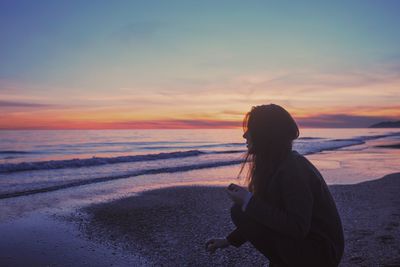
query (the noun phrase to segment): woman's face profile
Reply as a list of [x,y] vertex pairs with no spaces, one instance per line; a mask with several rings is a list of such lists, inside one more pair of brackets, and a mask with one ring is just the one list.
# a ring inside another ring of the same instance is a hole
[[243,134],[243,138],[247,139],[246,140],[246,144],[247,144],[248,151],[252,151],[251,150],[253,146],[253,143],[249,132],[248,130]]

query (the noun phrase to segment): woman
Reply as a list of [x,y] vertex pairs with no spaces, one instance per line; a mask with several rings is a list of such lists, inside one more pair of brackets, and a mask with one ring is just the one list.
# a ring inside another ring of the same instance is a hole
[[246,162],[250,163],[247,180],[248,184],[248,190],[234,184],[230,185],[227,189],[227,194],[234,203],[231,209],[231,218],[237,228],[224,239],[212,239],[206,242],[206,249],[213,253],[218,248],[224,248],[230,245],[237,247],[248,241],[258,250],[268,258],[271,266],[338,266],[344,250],[344,242],[342,224],[334,201],[323,178],[317,169],[304,157],[292,149],[292,142],[299,137],[299,131],[295,122],[288,112],[278,105],[271,104],[253,107],[250,112],[246,114],[243,124],[244,130],[244,137],[247,142],[248,151],[240,172],[241,173]]

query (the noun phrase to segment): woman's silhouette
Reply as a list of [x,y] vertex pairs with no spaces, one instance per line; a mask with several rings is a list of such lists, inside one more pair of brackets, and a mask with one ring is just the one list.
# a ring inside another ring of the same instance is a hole
[[244,132],[243,136],[247,141],[248,151],[240,172],[241,173],[246,163],[249,162],[248,183],[248,190],[232,183],[227,189],[228,195],[234,203],[231,209],[231,218],[237,228],[225,238],[208,240],[206,244],[206,249],[211,252],[231,245],[238,247],[247,241],[268,258],[271,266],[338,266],[344,250],[344,242],[342,224],[334,201],[323,178],[317,169],[304,157],[292,149],[292,142],[299,137],[299,130],[294,120],[286,110],[274,104],[253,107],[246,115],[243,122]]

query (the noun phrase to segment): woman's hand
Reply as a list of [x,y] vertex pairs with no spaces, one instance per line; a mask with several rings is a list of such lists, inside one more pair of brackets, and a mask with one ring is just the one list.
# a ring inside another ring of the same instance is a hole
[[206,242],[206,251],[207,251],[213,254],[216,250],[216,249],[221,248],[221,249],[224,248],[228,247],[230,244],[227,239],[223,238],[225,239],[211,239]]
[[242,206],[244,202],[250,193],[247,190],[240,186],[232,183],[233,184],[230,184],[226,190],[228,195],[234,203],[239,204],[237,205]]

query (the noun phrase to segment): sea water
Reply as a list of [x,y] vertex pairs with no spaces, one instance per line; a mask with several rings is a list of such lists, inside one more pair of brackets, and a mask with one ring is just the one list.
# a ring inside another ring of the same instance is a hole
[[[188,130],[43,130],[21,131],[0,131],[0,198],[8,198],[69,189],[87,185],[115,182],[122,179],[128,179],[135,177],[132,183],[140,186],[146,178],[146,184],[165,184],[167,177],[169,185],[183,180],[182,173],[198,170],[207,170],[211,171],[226,166],[236,166],[243,162],[243,156],[246,151],[246,146],[241,129],[226,129]],[[294,143],[294,150],[305,155],[362,144],[369,140],[386,138],[393,139],[400,139],[400,131],[395,129],[302,129],[300,137]],[[196,182],[196,177],[188,177],[188,181]],[[204,177],[198,177],[199,181]]]

